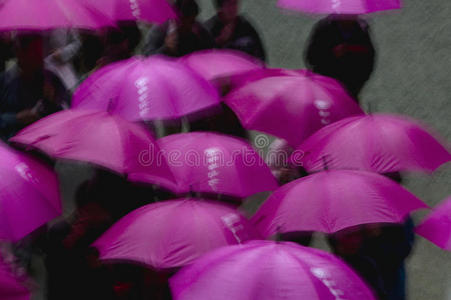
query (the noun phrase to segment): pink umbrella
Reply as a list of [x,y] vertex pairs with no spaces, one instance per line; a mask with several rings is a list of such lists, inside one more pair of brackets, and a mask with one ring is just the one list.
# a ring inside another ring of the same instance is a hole
[[107,65],[97,70],[88,76],[75,91],[71,102],[72,108],[83,108],[94,109],[102,111],[108,111],[111,107],[116,95],[110,91],[116,89],[120,86],[121,81],[127,69],[130,68],[139,63],[141,58],[135,56],[129,59],[116,62]]
[[278,6],[285,9],[286,9],[308,13],[321,14],[365,14],[380,11],[399,9],[401,8],[401,0],[317,0],[313,1],[309,0],[278,0]]
[[46,30],[65,27],[73,27],[83,29],[95,29],[106,26],[115,26],[110,18],[103,13],[103,10],[99,10],[91,5],[87,5],[75,0],[38,0],[3,0],[0,5],[0,30]]
[[441,248],[446,250],[451,251],[451,196],[436,207],[432,213],[424,219],[422,223],[415,228],[416,233],[422,236],[435,244]]
[[99,251],[101,260],[128,260],[143,263],[156,269],[165,269],[179,267],[190,263],[199,256],[216,248],[227,245],[240,243],[256,237],[252,228],[245,218],[232,207],[216,202],[209,202],[198,199],[185,199],[181,200],[173,200],[146,205],[130,213],[116,223],[93,244]]
[[176,14],[167,0],[80,0],[83,2],[93,6],[104,12],[115,21],[143,21],[151,23],[163,23],[168,20],[176,18]]
[[181,192],[202,192],[229,195],[244,198],[259,192],[275,190],[278,186],[276,180],[265,162],[249,143],[243,140],[224,135],[204,132],[194,132],[171,135],[158,140],[158,144],[163,154],[167,159],[170,167],[178,183]]
[[0,239],[5,239],[14,241],[18,241],[42,225],[60,215],[62,211],[59,190],[59,184],[56,175],[51,168],[25,154],[7,147],[6,145],[0,143],[0,178],[3,178],[0,182]]
[[336,232],[342,229],[362,224],[377,223],[401,223],[410,211],[429,207],[397,183],[379,174],[360,171],[337,170],[317,173],[291,182],[281,187],[271,195],[252,218],[252,222],[257,226],[263,236],[267,237],[279,232],[281,233],[299,231],[318,231],[328,233]]
[[259,70],[264,68],[264,63],[252,57],[241,52],[229,50],[204,50],[206,51],[201,51],[182,57],[180,60],[189,67],[194,70],[207,80],[211,81],[223,77],[227,77],[236,74],[253,70]]
[[112,113],[120,115],[128,120],[134,121],[143,120],[168,119],[178,118],[197,111],[218,105],[220,101],[218,93],[214,87],[189,68],[178,62],[161,57],[151,57],[146,59],[135,58],[100,70],[92,75],[96,79],[86,81],[75,91],[72,103],[72,108],[79,108],[103,110],[107,110]]
[[25,128],[9,141],[35,149],[37,149],[55,158],[75,160],[90,162],[128,176],[129,179],[134,181],[134,177],[145,178],[146,182],[158,184],[166,188],[177,190],[171,173],[164,159],[157,160],[153,159],[154,151],[158,152],[158,148],[149,132],[141,126],[105,112],[82,111],[68,110],[51,115]]
[[[302,70],[287,69],[269,68],[265,68],[261,69],[250,70],[246,72],[242,72],[230,76],[230,84],[233,88],[237,88],[255,81],[261,80],[269,77],[288,76],[296,76],[308,74],[307,73],[299,72]],[[309,72],[313,75],[315,73]]]
[[350,116],[364,114],[357,104],[336,81],[330,80],[326,81],[317,75],[310,73],[297,72],[298,75],[268,75],[248,83],[234,90],[225,97],[224,101],[238,116],[245,128],[262,131],[285,139],[290,145],[295,147],[314,132],[326,125]]
[[286,242],[258,241],[253,241],[245,244],[225,247],[216,250],[198,259],[191,265],[184,268],[169,280],[174,300],[187,300],[191,299],[204,300],[210,299],[221,300],[247,300],[251,299],[268,300],[297,300],[301,299],[316,300],[337,300],[341,299],[354,300],[375,300],[374,295],[357,274],[348,267],[344,262],[327,252]]
[[29,300],[31,295],[27,288],[25,288],[22,282],[17,277],[12,274],[11,269],[3,260],[0,256],[0,299],[5,300]]
[[421,125],[414,121],[400,116],[379,114],[364,116],[359,116],[345,119],[325,127],[314,134],[297,148],[297,152],[305,153],[301,162],[306,171],[318,171],[324,169],[324,160],[327,160],[327,166],[331,169],[358,169],[382,173],[394,172],[406,170],[420,170],[433,171],[444,163],[451,160],[451,154],[430,134]]

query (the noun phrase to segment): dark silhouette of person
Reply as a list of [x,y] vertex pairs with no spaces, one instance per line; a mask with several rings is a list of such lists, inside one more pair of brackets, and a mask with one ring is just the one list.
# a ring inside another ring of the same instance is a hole
[[[336,233],[329,235],[329,242],[336,255],[341,257],[353,268],[359,273],[366,282],[370,285],[381,300],[406,300],[406,275],[404,262],[411,252],[414,244],[414,223],[408,215],[403,223],[399,224],[367,224],[342,230]],[[401,183],[403,179],[398,172],[394,172],[383,174],[396,182]]]
[[208,131],[220,133],[242,138],[247,139],[249,138],[248,134],[246,130],[242,125],[235,113],[227,106],[225,104],[221,104],[203,111],[193,115],[192,119],[190,123],[190,131]]
[[239,0],[214,0],[214,2],[217,12],[215,16],[214,16],[205,23],[205,26],[210,33],[214,40],[216,48],[227,49],[232,49],[244,52],[265,62],[266,57],[264,48],[260,37],[253,25],[249,22],[245,16],[239,14]]
[[43,41],[42,36],[35,34],[20,34],[15,41],[15,52],[17,59],[17,65],[0,75],[0,138],[5,141],[26,126],[41,118],[58,111],[66,107],[70,99],[70,95],[63,84],[57,76],[44,68]]
[[6,62],[14,56],[13,51],[11,36],[10,32],[4,32],[0,33],[0,72],[4,72],[6,68]]
[[97,66],[99,67],[121,60],[127,59],[134,55],[135,49],[139,44],[141,40],[142,35],[136,21],[118,21],[117,24],[117,28],[112,28],[108,29],[104,36],[104,51],[103,55],[97,62]]
[[175,8],[178,13],[178,19],[169,21],[159,26],[155,26],[151,28],[148,35],[146,44],[143,51],[145,55],[163,54],[168,56],[179,57],[197,51],[212,48],[213,42],[207,30],[196,19],[199,13],[199,8],[197,4],[194,0],[177,0],[174,5]]
[[54,225],[50,228],[45,249],[46,257],[45,262],[48,276],[47,287],[48,299],[114,299],[115,292],[113,288],[114,280],[110,266],[100,261],[97,250],[91,244],[96,240],[115,222],[136,208],[149,203],[153,200],[153,191],[151,187],[134,185],[121,176],[102,169],[97,169],[94,177],[81,185],[76,194],[76,211],[72,217]]
[[369,25],[364,19],[360,18],[356,15],[330,15],[317,23],[314,27],[311,34],[305,54],[305,60],[306,64],[313,72],[337,79],[347,90],[357,101],[359,93],[370,76],[374,68],[375,60],[375,49],[371,39]]

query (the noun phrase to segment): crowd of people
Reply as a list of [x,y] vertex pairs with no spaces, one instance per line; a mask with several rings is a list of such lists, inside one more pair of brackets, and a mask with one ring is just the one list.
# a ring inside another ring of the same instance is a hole
[[[46,116],[69,107],[73,90],[92,72],[110,63],[126,59],[136,54],[180,57],[196,51],[215,48],[241,51],[264,62],[267,58],[261,37],[248,18],[240,13],[239,0],[213,0],[217,13],[204,23],[198,20],[200,9],[195,0],[176,0],[174,4],[179,18],[144,30],[135,22],[120,22],[116,28],[91,31],[64,29],[43,34],[31,33],[3,33],[0,42],[0,122],[0,138],[5,142],[26,126]],[[123,262],[112,264],[100,262],[95,249],[89,246],[112,224],[127,213],[145,204],[173,197],[172,193],[130,183],[120,176],[98,169],[94,177],[80,186],[76,196],[76,210],[72,216],[49,227],[44,226],[13,247],[24,269],[29,267],[29,251],[44,255],[47,276],[46,299],[171,299],[167,278],[177,270],[158,272],[142,266]],[[405,224],[385,226],[370,224],[344,230],[328,236],[329,243],[335,254],[341,257],[360,274],[373,289],[380,299],[406,299],[404,261],[411,251],[413,243],[412,221],[408,219]],[[376,57],[368,23],[358,15],[331,15],[316,23],[305,49],[305,65],[314,72],[337,79],[358,103],[360,92],[373,71]],[[189,125],[192,131],[207,130],[247,138],[247,133],[231,110],[224,105],[219,110],[203,119],[194,121]],[[270,163],[281,184],[307,174],[304,170],[288,168]],[[294,232],[280,235],[282,239],[310,246],[312,232]],[[386,174],[394,180],[401,181],[399,174]],[[281,147],[281,141],[277,141],[272,147]]]

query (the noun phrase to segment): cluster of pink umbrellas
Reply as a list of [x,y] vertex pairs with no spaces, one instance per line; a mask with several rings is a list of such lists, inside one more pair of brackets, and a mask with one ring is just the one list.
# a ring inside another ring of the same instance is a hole
[[[75,92],[71,110],[54,114],[31,125],[10,140],[13,144],[26,150],[40,151],[53,158],[88,162],[120,174],[132,181],[156,185],[174,192],[180,198],[141,207],[122,218],[94,243],[104,261],[124,260],[139,262],[158,270],[185,267],[170,282],[176,299],[374,299],[372,293],[357,275],[338,259],[324,252],[291,244],[266,241],[244,242],[292,231],[318,231],[328,233],[367,223],[400,223],[411,212],[428,206],[404,188],[378,173],[425,170],[432,171],[451,159],[448,149],[417,122],[398,116],[373,114],[366,115],[335,80],[303,70],[266,69],[262,63],[233,52],[213,51],[196,53],[176,61],[160,57],[144,58],[137,57],[107,66],[93,73]],[[2,192],[0,196],[0,238],[16,241],[62,213],[56,174],[46,165],[28,154],[0,145]],[[176,16],[165,0],[91,1],[65,1],[45,0],[40,3],[6,0],[0,9],[0,29],[42,30],[59,27],[98,28],[122,20],[138,20],[161,23]],[[247,141],[214,133],[181,133],[156,140],[138,121],[177,119],[217,105],[222,101],[234,111],[246,129],[261,131],[284,139],[304,154],[302,162],[307,171],[318,172],[280,187],[259,154]],[[399,8],[399,1],[323,1],[281,0],[280,6],[316,13],[362,13]],[[417,228],[417,232],[445,249],[451,249],[450,205],[448,201],[439,207]],[[262,191],[274,191],[249,222],[234,206],[206,199],[185,197],[189,192],[235,196],[242,199]],[[4,282],[17,282],[0,265],[0,295],[14,299],[26,299],[26,292],[14,283],[4,289]],[[233,90],[222,100],[217,89],[218,80],[231,86]],[[37,16],[43,8],[48,14]],[[19,10],[25,14],[10,13]]]
[[115,22],[120,21],[142,21],[152,23],[162,23],[170,19],[177,18],[174,11],[166,0],[66,0],[62,1],[56,0],[28,1],[30,0],[6,0],[1,2],[0,13],[0,30],[46,30],[58,28],[96,29],[108,26],[115,26]]
[[[286,300],[301,295],[311,295],[312,299],[328,299],[337,293],[352,294],[359,290],[369,300],[372,296],[360,279],[335,258],[322,252],[284,243],[262,242],[238,246],[230,246],[280,233],[295,231],[316,231],[328,233],[366,223],[400,223],[412,211],[428,206],[394,181],[376,173],[406,170],[433,170],[451,158],[450,153],[423,126],[401,117],[386,115],[366,115],[334,80],[305,71],[275,70],[259,68],[250,71],[245,65],[237,75],[227,69],[225,75],[214,69],[215,76],[197,74],[195,64],[185,67],[186,61],[174,61],[155,57],[149,59],[135,58],[106,67],[91,75],[74,95],[73,109],[51,115],[29,126],[11,139],[12,143],[25,149],[41,151],[54,158],[89,162],[125,176],[132,181],[158,185],[175,193],[182,198],[144,206],[130,213],[116,223],[93,245],[99,249],[101,259],[108,261],[122,260],[139,262],[157,270],[178,268],[192,265],[175,277],[172,283],[176,299],[207,299],[220,286],[235,299],[231,286],[243,286],[239,291],[244,300],[250,298],[268,270],[268,279],[280,273],[292,274],[277,279],[285,293],[278,290],[261,291],[262,295],[286,294]],[[257,151],[245,140],[208,132],[181,133],[155,140],[145,127],[132,121],[177,118],[216,105],[221,100],[211,82],[222,76],[229,77],[234,89],[223,99],[237,114],[245,127],[271,133],[285,139],[305,153],[303,160],[308,171],[321,171],[278,188],[275,179]],[[243,199],[262,191],[274,191],[249,222],[234,207],[201,198],[184,198],[186,194],[198,193],[227,195]],[[234,281],[214,281],[203,279],[210,272],[219,278],[243,265],[242,260],[257,259],[264,256],[270,259],[240,284]],[[33,211],[38,217],[33,225],[12,237],[17,239],[41,224],[55,217],[60,211],[57,188],[45,185],[54,192],[39,193],[36,201],[54,203],[49,212]],[[35,175],[26,168],[13,167],[25,179],[31,180],[26,187],[30,190],[46,172]],[[226,52],[223,59],[232,61],[235,54]],[[355,278],[350,286],[345,285],[344,277]],[[209,251],[230,245],[223,249],[200,258]],[[17,223],[0,229],[21,228]],[[221,53],[215,50],[211,55],[218,57]],[[296,261],[300,267],[290,264],[291,260]],[[207,263],[211,258],[215,263]]]

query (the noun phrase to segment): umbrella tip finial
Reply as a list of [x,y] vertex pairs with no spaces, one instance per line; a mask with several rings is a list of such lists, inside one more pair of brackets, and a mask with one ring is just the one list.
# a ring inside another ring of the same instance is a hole
[[276,243],[280,243],[282,240],[281,226],[279,226],[281,225],[277,226],[277,228],[275,236],[275,241]]
[[324,156],[326,155],[322,156],[323,163],[323,167],[324,171],[328,171],[329,169],[328,162],[326,156]]
[[192,198],[196,198],[196,194],[193,189],[193,187],[194,186],[190,185],[189,192],[189,196]]

